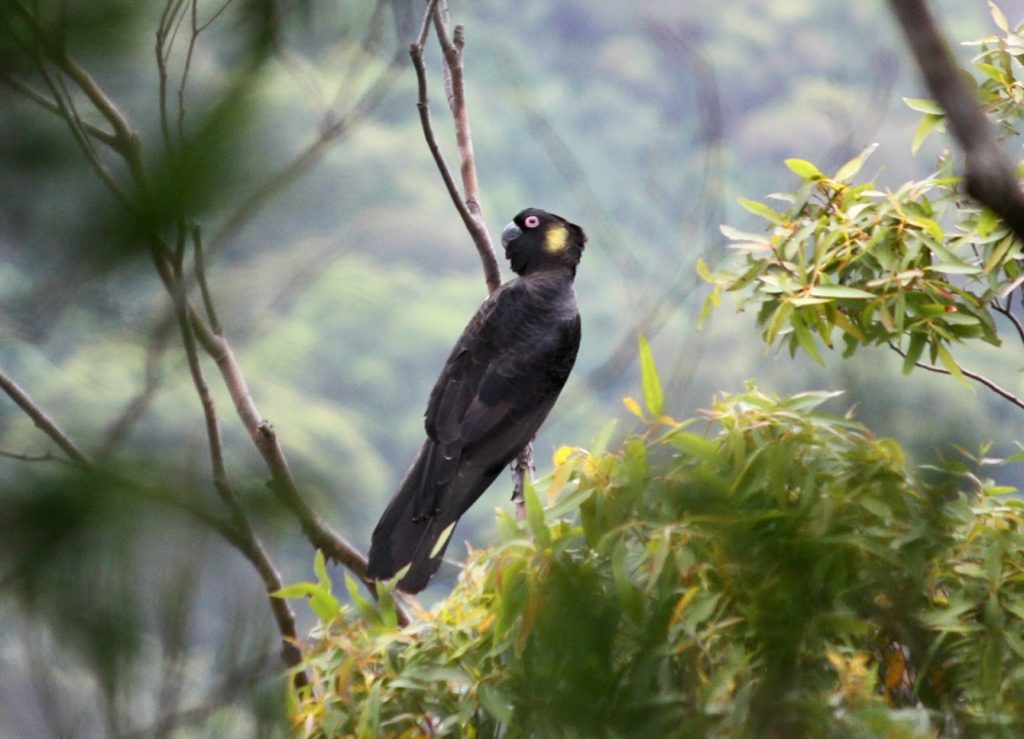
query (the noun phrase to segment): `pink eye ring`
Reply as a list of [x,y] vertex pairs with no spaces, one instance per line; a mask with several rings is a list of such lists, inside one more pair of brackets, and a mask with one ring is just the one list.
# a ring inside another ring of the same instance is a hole
[[529,215],[524,220],[524,225],[528,228],[533,228],[537,227],[540,223],[539,217],[534,215]]

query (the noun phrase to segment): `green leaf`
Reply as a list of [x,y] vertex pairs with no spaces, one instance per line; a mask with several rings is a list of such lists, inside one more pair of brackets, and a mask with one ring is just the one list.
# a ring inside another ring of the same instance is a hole
[[698,274],[704,281],[714,285],[716,281],[707,264],[703,258],[698,258],[695,267]]
[[878,143],[873,143],[865,148],[856,156],[844,164],[837,172],[835,176],[835,181],[846,183],[856,175],[860,170],[865,162],[878,147]]
[[797,311],[792,314],[791,323],[794,330],[797,341],[801,347],[813,360],[819,364],[824,365],[824,362],[816,343],[814,336],[805,324],[800,312]]
[[831,298],[868,299],[876,297],[873,293],[857,288],[840,285],[816,285],[811,288],[809,292],[811,296],[821,298]]
[[314,561],[314,572],[321,588],[328,594],[332,592],[332,585],[327,570],[325,557],[322,551],[318,549],[315,554]]
[[922,229],[931,235],[937,241],[941,242],[944,238],[943,230],[938,222],[928,217],[907,213],[905,219],[907,222]]
[[997,82],[1005,86],[1011,85],[1011,80],[1004,70],[994,65],[982,62],[976,62],[975,66],[987,76]]
[[784,218],[776,211],[763,203],[745,198],[738,198],[738,203],[745,209],[770,221],[775,224],[780,225],[784,223]]
[[945,116],[940,114],[926,114],[921,120],[916,129],[913,138],[911,150],[913,155],[916,155],[921,146],[931,132],[941,127],[945,120]]
[[769,238],[767,234],[760,234],[743,231],[722,223],[719,227],[721,234],[734,241],[769,244]]
[[306,582],[299,582],[281,588],[269,594],[273,597],[283,599],[295,599],[307,597],[312,589],[317,587],[315,584]]
[[1000,8],[991,0],[988,3],[990,10],[990,12],[995,23],[1004,33],[1009,33],[1010,27],[1006,16]]
[[790,170],[803,179],[808,180],[815,180],[824,178],[823,173],[814,165],[808,161],[796,158],[790,158],[785,160],[785,164]]
[[485,684],[481,684],[476,691],[481,704],[485,711],[494,719],[500,723],[507,724],[512,720],[513,714],[512,707],[509,700],[498,688]]
[[524,502],[526,510],[527,522],[537,544],[542,547],[550,547],[551,541],[550,532],[545,522],[544,511],[536,490],[531,481],[524,479]]
[[909,374],[915,367],[921,356],[926,343],[927,335],[923,332],[916,332],[911,335],[909,347],[906,353],[902,369],[904,375]]
[[946,369],[960,382],[965,385],[969,386],[958,364],[946,347],[939,342],[934,345],[939,360]]
[[379,617],[374,605],[363,596],[355,579],[347,572],[344,576],[346,588],[350,597],[363,619],[370,623],[379,622]]
[[379,736],[380,721],[381,691],[382,681],[376,681],[371,687],[363,703],[359,716],[359,720],[355,730],[355,735],[361,737]]
[[641,368],[642,387],[645,405],[654,417],[660,417],[664,410],[664,397],[662,388],[651,349],[645,336],[640,333],[638,340]]
[[982,268],[964,263],[941,263],[926,267],[927,270],[944,274],[969,275],[974,275],[982,273]]
[[326,624],[331,622],[340,614],[340,603],[330,592],[317,584],[306,582],[300,582],[282,588],[272,593],[272,597],[291,599],[306,598],[309,602],[310,607],[320,622]]
[[1004,260],[1009,252],[1015,241],[1014,235],[1010,234],[1003,238],[992,251],[991,255],[986,261],[983,267],[983,272],[988,273],[997,267],[1001,267]]
[[979,236],[986,237],[992,233],[997,226],[1001,223],[1000,217],[994,212],[988,208],[982,208],[981,212],[978,217],[975,229]]
[[605,452],[618,423],[616,419],[612,419],[605,423],[590,443],[589,450],[590,455],[596,457],[601,455]]
[[904,97],[903,100],[907,106],[916,111],[927,114],[944,116],[944,111],[934,100],[928,99],[908,98]]
[[329,624],[339,616],[341,607],[339,602],[334,596],[318,587],[315,591],[311,592],[309,599],[310,607],[320,622],[324,624]]

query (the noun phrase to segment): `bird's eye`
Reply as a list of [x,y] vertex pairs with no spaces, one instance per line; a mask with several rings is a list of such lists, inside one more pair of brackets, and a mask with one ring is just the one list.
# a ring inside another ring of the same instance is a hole
[[528,228],[533,228],[537,227],[540,223],[540,218],[534,215],[529,215],[524,220],[524,225]]

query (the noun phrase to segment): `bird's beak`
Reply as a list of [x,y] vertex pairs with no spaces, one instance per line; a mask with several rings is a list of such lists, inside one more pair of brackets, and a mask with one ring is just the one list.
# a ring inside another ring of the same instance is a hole
[[514,222],[510,222],[502,231],[501,238],[502,246],[506,248],[510,242],[518,238],[522,235],[522,231]]

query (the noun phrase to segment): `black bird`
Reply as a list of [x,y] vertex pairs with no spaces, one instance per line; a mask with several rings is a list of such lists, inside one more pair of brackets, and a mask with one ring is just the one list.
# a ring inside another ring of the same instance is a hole
[[389,579],[407,565],[412,565],[397,586],[407,593],[421,592],[438,568],[456,522],[535,436],[568,378],[576,357],[582,331],[572,282],[587,239],[581,228],[554,214],[531,208],[520,212],[502,232],[502,244],[516,278],[502,285],[483,303],[455,345],[431,393],[425,416],[427,439],[373,532],[367,574],[372,579]]

